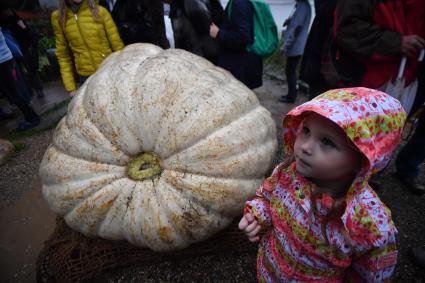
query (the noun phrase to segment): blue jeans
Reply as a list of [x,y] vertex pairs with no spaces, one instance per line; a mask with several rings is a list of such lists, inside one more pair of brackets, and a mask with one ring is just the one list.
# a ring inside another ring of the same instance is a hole
[[15,63],[13,59],[2,63],[0,63],[0,88],[8,100],[12,103],[16,104],[16,105],[24,115],[26,121],[30,122],[34,122],[39,121],[40,118],[30,105],[24,99],[19,92],[13,73]]
[[396,163],[397,174],[398,174],[404,177],[412,178],[416,178],[419,173],[419,165],[425,161],[425,114],[424,111],[418,121],[418,125],[415,132],[408,142],[397,156]]

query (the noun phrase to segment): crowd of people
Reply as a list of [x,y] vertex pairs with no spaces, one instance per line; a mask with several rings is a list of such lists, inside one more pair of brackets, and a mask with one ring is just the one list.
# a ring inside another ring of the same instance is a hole
[[[262,282],[293,282],[317,280],[339,281],[346,280],[377,282],[391,279],[397,260],[396,236],[397,232],[388,209],[381,201],[368,183],[373,174],[385,169],[394,150],[399,144],[406,117],[412,117],[415,127],[413,134],[397,156],[395,175],[415,193],[424,194],[425,188],[418,178],[420,164],[425,160],[425,111],[421,112],[424,102],[425,2],[420,0],[405,1],[327,0],[314,1],[315,16],[311,25],[312,9],[308,0],[296,0],[293,11],[283,25],[285,29],[281,51],[286,57],[285,72],[289,90],[277,100],[282,103],[295,103],[297,96],[298,66],[301,60],[300,78],[309,85],[309,101],[291,110],[284,118],[284,145],[287,158],[258,189],[255,198],[247,202],[239,226],[252,242],[261,240],[257,261],[258,280]],[[166,48],[170,46],[165,34],[163,1],[149,0],[58,0],[59,8],[51,14],[51,22],[56,42],[56,52],[65,89],[73,96],[78,88],[99,66],[107,56],[131,43],[148,42]],[[202,56],[230,72],[250,89],[262,86],[263,58],[248,48],[255,41],[254,8],[250,0],[230,0],[224,10],[218,0],[197,1],[172,0],[170,5],[176,45]],[[44,97],[42,84],[37,74],[38,62],[36,43],[29,34],[29,27],[9,9],[1,9],[0,51],[1,93],[23,112],[25,119],[17,129],[24,130],[38,125],[40,118],[30,106],[31,96],[25,88],[34,90],[38,97]],[[22,56],[13,54],[13,42],[6,43],[9,32],[15,37]],[[418,248],[411,252],[424,268],[425,250]],[[29,81],[27,87],[21,68],[25,68]],[[10,115],[0,109],[0,119]]]

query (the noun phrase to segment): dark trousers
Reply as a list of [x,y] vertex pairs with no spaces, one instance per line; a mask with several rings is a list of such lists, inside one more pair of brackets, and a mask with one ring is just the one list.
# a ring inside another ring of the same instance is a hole
[[25,118],[28,122],[34,122],[39,120],[39,116],[35,112],[29,104],[27,104],[19,92],[13,74],[14,65],[15,63],[13,59],[9,60],[0,64],[0,78],[1,76],[0,84],[0,88],[6,97],[10,102],[15,104],[20,110],[23,114]]
[[297,70],[297,66],[301,56],[287,56],[286,61],[285,73],[286,75],[288,86],[288,90],[287,97],[291,99],[295,99],[297,95],[297,88],[296,90],[297,82],[297,73],[296,75]]
[[417,127],[413,135],[408,142],[403,148],[397,157],[396,162],[397,173],[405,177],[414,178],[418,177],[419,169],[419,165],[425,161],[425,113],[423,113],[419,119]]
[[28,86],[27,81],[24,76],[21,67],[20,68],[19,64],[15,64],[14,67],[14,72],[15,82],[17,86],[19,94],[23,97],[26,103],[29,104],[31,101],[31,95],[30,90]]
[[38,74],[39,63],[38,48],[37,46],[33,46],[25,55],[24,53],[24,60],[23,62],[25,66],[27,73],[27,78],[31,88],[37,91],[41,91],[43,88],[42,82]]

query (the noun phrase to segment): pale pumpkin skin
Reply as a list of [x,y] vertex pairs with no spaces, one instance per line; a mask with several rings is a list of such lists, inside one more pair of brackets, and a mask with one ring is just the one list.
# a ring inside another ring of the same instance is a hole
[[[40,167],[44,196],[52,210],[63,216],[70,227],[87,235],[116,240],[126,240],[136,245],[158,251],[167,251],[186,247],[192,243],[204,240],[228,225],[234,217],[240,215],[245,201],[254,195],[273,159],[277,145],[275,124],[269,112],[259,104],[256,95],[226,71],[197,56],[182,50],[173,49],[165,50],[150,44],[134,44],[109,56],[98,70],[78,91],[69,106],[67,115],[61,121],[55,131],[52,145],[47,149]],[[157,173],[139,181],[136,173],[127,172],[129,165],[140,168],[133,160],[145,152],[157,160]]]

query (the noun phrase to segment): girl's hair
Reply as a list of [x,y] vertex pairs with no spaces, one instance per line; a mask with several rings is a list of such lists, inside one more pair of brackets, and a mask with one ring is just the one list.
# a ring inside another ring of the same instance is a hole
[[[330,221],[335,220],[339,221],[342,224],[340,217],[342,216],[345,210],[346,206],[346,195],[350,187],[346,187],[334,200],[331,209],[328,211],[321,224],[322,233],[327,245],[329,242],[326,232],[327,225]],[[313,213],[317,213],[316,200],[322,196],[321,192],[314,191],[310,189],[310,198],[312,210]],[[357,169],[358,173],[365,162],[365,157],[361,152],[346,135],[347,142],[352,149],[358,152],[359,156],[359,163],[360,167]],[[293,152],[289,155],[281,162],[282,169],[288,167],[295,161],[295,157]],[[302,120],[301,121],[297,130],[297,135],[300,133],[303,126],[304,121],[308,116],[315,112],[308,112],[298,118]]]
[[[73,0],[58,0],[59,8],[58,10],[59,14],[59,22],[62,27],[62,29],[64,29],[66,24],[67,18],[67,9],[71,3],[69,2]],[[97,19],[99,14],[98,7],[95,0],[84,0],[82,1],[86,1],[92,14],[93,19]]]
[[[330,221],[335,220],[341,223],[342,225],[342,221],[340,218],[343,214],[345,210],[346,206],[346,195],[349,188],[346,188],[344,195],[338,197],[338,198],[334,199],[334,201],[331,208],[328,212],[326,216],[324,218],[321,224],[321,228],[322,234],[325,240],[326,244],[329,244],[329,241],[326,232],[327,225]],[[313,213],[317,213],[317,210],[316,201],[320,196],[321,198],[321,194],[316,191],[311,190],[310,193],[310,197],[312,209]]]

